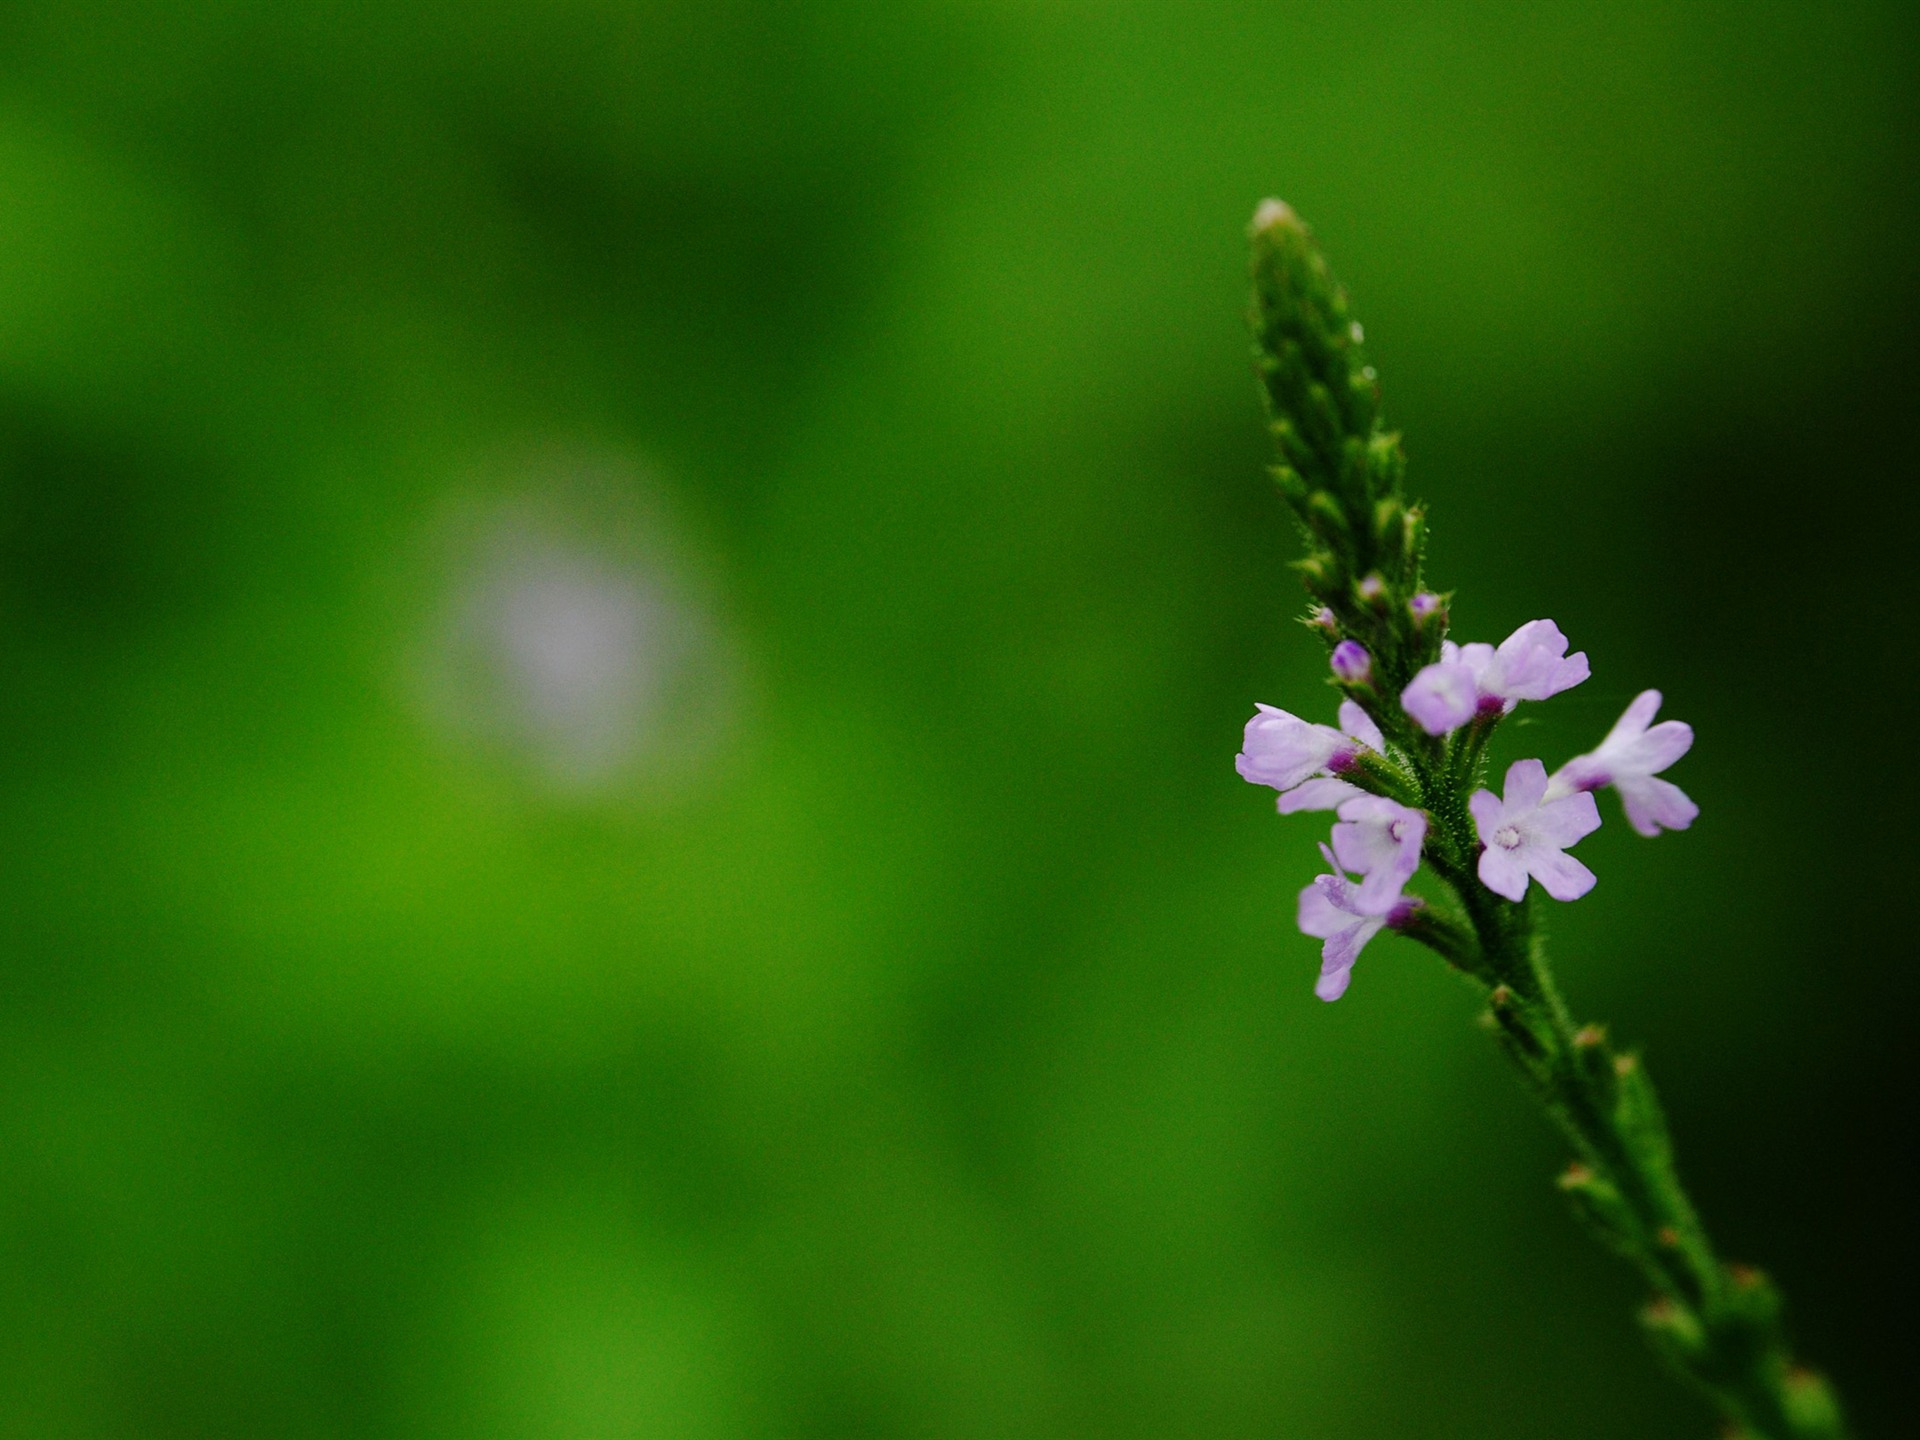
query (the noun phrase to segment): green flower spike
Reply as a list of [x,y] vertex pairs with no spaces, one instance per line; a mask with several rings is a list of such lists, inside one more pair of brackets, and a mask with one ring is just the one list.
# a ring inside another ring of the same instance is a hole
[[[1841,1440],[1849,1433],[1831,1387],[1790,1353],[1778,1291],[1758,1271],[1719,1259],[1678,1176],[1663,1108],[1638,1056],[1614,1049],[1600,1027],[1576,1025],[1550,971],[1531,888],[1562,904],[1586,895],[1595,876],[1565,851],[1602,823],[1593,792],[1615,788],[1640,835],[1687,828],[1699,811],[1678,787],[1655,777],[1691,747],[1692,729],[1679,721],[1652,723],[1662,697],[1643,691],[1596,749],[1549,772],[1541,759],[1520,759],[1506,773],[1501,795],[1484,786],[1486,741],[1517,703],[1541,701],[1588,678],[1588,664],[1550,620],[1531,621],[1498,646],[1449,641],[1452,595],[1429,590],[1423,574],[1425,513],[1404,496],[1405,462],[1398,435],[1384,427],[1376,373],[1364,354],[1362,329],[1307,226],[1284,203],[1263,201],[1251,225],[1254,361],[1264,388],[1277,457],[1272,473],[1298,522],[1306,553],[1295,565],[1311,599],[1306,623],[1328,648],[1332,682],[1342,695],[1336,727],[1263,705],[1247,727],[1239,773],[1280,792],[1280,811],[1336,810],[1324,874],[1300,894],[1300,930],[1323,941],[1319,996],[1337,1000],[1365,943],[1388,929],[1425,945],[1487,992],[1486,1024],[1576,1156],[1557,1182],[1583,1225],[1637,1269],[1652,1295],[1639,1318],[1658,1355],[1718,1408],[1729,1433],[1756,1440]],[[1438,878],[1444,897],[1431,903],[1402,890],[1421,864]]]

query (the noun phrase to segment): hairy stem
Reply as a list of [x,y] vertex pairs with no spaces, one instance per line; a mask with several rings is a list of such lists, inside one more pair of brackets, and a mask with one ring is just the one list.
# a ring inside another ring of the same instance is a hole
[[1528,1039],[1508,1046],[1523,1075],[1579,1155],[1560,1181],[1582,1218],[1601,1240],[1636,1266],[1654,1294],[1640,1316],[1645,1330],[1670,1365],[1714,1401],[1739,1434],[1767,1440],[1842,1440],[1848,1433],[1835,1397],[1822,1378],[1795,1362],[1784,1332],[1779,1295],[1767,1279],[1751,1267],[1724,1264],[1716,1254],[1675,1168],[1669,1132],[1655,1089],[1637,1055],[1614,1050],[1598,1026],[1576,1027],[1552,977],[1543,946],[1530,933],[1519,949],[1521,987],[1491,996],[1501,1036]]

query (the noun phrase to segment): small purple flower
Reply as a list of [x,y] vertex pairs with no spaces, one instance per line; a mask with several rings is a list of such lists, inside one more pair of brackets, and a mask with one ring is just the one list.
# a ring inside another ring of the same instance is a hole
[[1598,811],[1591,795],[1581,791],[1558,798],[1547,798],[1548,780],[1544,764],[1535,758],[1516,761],[1506,773],[1504,799],[1483,788],[1469,799],[1469,808],[1484,848],[1477,867],[1480,878],[1492,891],[1516,903],[1524,898],[1530,876],[1555,900],[1570,901],[1585,895],[1595,883],[1593,872],[1563,851],[1600,826]]
[[1339,822],[1332,828],[1332,851],[1342,867],[1364,877],[1360,892],[1362,904],[1374,904],[1399,893],[1418,867],[1428,823],[1425,813],[1379,796],[1363,794],[1342,802],[1337,811]]
[[1344,872],[1331,849],[1324,845],[1320,848],[1332,873],[1319,876],[1299,893],[1297,923],[1303,934],[1323,940],[1323,963],[1314,993],[1324,1001],[1336,1001],[1347,989],[1352,967],[1362,948],[1382,929],[1402,927],[1423,902],[1401,894],[1397,884],[1390,895],[1366,895],[1364,886],[1355,884]]
[[1330,666],[1335,676],[1343,683],[1351,685],[1365,684],[1369,679],[1372,671],[1371,658],[1365,647],[1352,639],[1341,640],[1330,655]]
[[1548,793],[1550,799],[1611,785],[1619,791],[1629,823],[1642,836],[1653,837],[1663,829],[1686,829],[1698,815],[1698,806],[1674,784],[1654,777],[1688,752],[1694,739],[1691,726],[1677,720],[1651,724],[1663,701],[1660,692],[1649,689],[1636,697],[1595,751],[1569,761],[1553,774]]
[[1329,607],[1321,606],[1306,623],[1311,627],[1329,635],[1337,634],[1339,629],[1337,617]]
[[1542,701],[1587,680],[1590,672],[1585,652],[1567,656],[1568,640],[1551,620],[1535,620],[1522,625],[1495,651],[1478,678],[1482,693],[1505,701],[1507,710],[1518,700]]
[[1314,724],[1274,707],[1257,704],[1257,713],[1245,728],[1243,750],[1236,758],[1236,770],[1251,783],[1269,785],[1281,792],[1277,804],[1281,814],[1314,809],[1335,809],[1343,800],[1365,793],[1336,775],[1351,765],[1365,748],[1382,753],[1386,744],[1376,725],[1357,704],[1346,700],[1339,708],[1340,729]]
[[1367,576],[1357,583],[1354,590],[1361,601],[1371,606],[1386,598],[1386,585],[1381,576],[1376,573]]
[[1429,735],[1445,735],[1481,713],[1506,714],[1521,700],[1543,700],[1588,679],[1590,669],[1584,652],[1566,656],[1567,639],[1551,620],[1535,620],[1521,626],[1496,649],[1484,642],[1462,646],[1443,641],[1441,660],[1423,668],[1402,694],[1402,706]]
[[1424,624],[1442,609],[1442,599],[1437,593],[1421,591],[1417,593],[1408,600],[1408,611],[1417,624]]
[[1450,642],[1443,642],[1443,659],[1423,668],[1402,693],[1402,707],[1427,734],[1435,736],[1445,735],[1467,722],[1475,714],[1479,697],[1476,676],[1459,658],[1459,647]]
[[1267,785],[1283,792],[1292,789],[1311,776],[1326,769],[1335,756],[1351,743],[1349,737],[1330,726],[1313,724],[1279,708],[1258,703],[1256,716],[1245,726],[1242,751],[1236,758],[1236,769],[1248,782]]

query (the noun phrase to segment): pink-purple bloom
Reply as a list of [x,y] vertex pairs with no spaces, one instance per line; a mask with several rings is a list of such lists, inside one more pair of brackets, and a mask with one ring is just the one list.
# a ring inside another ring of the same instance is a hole
[[1337,644],[1330,655],[1330,667],[1337,679],[1347,684],[1362,684],[1370,678],[1372,669],[1371,658],[1365,647],[1353,639],[1346,639]]
[[1635,698],[1596,750],[1569,761],[1553,774],[1547,793],[1550,799],[1611,786],[1619,791],[1628,821],[1639,834],[1650,837],[1665,829],[1686,829],[1698,815],[1698,806],[1674,784],[1655,777],[1686,754],[1694,739],[1690,725],[1672,720],[1651,724],[1663,701],[1659,691],[1648,689]]
[[1303,933],[1323,940],[1323,963],[1314,993],[1324,1001],[1335,1001],[1347,990],[1352,966],[1364,945],[1384,928],[1403,926],[1421,904],[1417,897],[1404,897],[1396,884],[1390,894],[1368,894],[1365,885],[1350,880],[1332,850],[1323,844],[1321,850],[1332,873],[1319,876],[1299,894],[1298,925]]
[[1386,744],[1377,726],[1357,704],[1346,700],[1339,708],[1340,728],[1307,722],[1283,710],[1261,704],[1245,728],[1242,752],[1236,758],[1236,770],[1251,783],[1269,785],[1281,792],[1276,806],[1282,814],[1305,810],[1333,809],[1346,799],[1365,793],[1337,775],[1356,761],[1364,749],[1383,753]]
[[1376,904],[1398,894],[1417,868],[1428,825],[1426,814],[1384,797],[1361,794],[1338,805],[1338,821],[1332,828],[1332,852],[1343,868],[1364,876],[1360,889],[1362,904]]
[[1531,876],[1555,900],[1570,901],[1587,894],[1596,878],[1586,866],[1563,851],[1599,827],[1601,821],[1592,795],[1582,790],[1550,799],[1545,764],[1534,758],[1515,762],[1506,773],[1504,798],[1482,788],[1469,799],[1469,809],[1484,847],[1477,866],[1481,881],[1496,893],[1516,903],[1524,897]]
[[1568,639],[1551,620],[1535,620],[1521,626],[1496,648],[1484,642],[1462,646],[1443,641],[1441,660],[1423,668],[1402,694],[1403,709],[1430,735],[1445,735],[1480,714],[1508,714],[1520,700],[1544,700],[1589,678],[1589,666],[1585,652],[1567,656]]

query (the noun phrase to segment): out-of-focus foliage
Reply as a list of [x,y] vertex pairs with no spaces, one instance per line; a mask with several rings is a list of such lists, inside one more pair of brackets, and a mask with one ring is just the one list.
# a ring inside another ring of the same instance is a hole
[[1676,776],[1704,807],[1695,830],[1648,845],[1612,822],[1582,850],[1601,887],[1552,917],[1564,978],[1583,1008],[1648,1046],[1698,1195],[1727,1250],[1772,1264],[1869,1434],[1902,1413],[1913,1237],[1894,1169],[1909,1101],[1911,777],[1877,772],[1912,708],[1903,636],[1916,477],[1916,32],[1905,7],[1695,3],[980,6],[924,3],[74,4],[0,15],[0,1436],[995,1437],[1696,1435],[1703,1423],[1637,1353],[1627,1281],[1584,1247],[1547,1183],[1559,1151],[1471,1026],[1472,998],[1403,941],[1371,949],[1339,1006],[1310,998],[1317,957],[1289,922],[1314,852],[1230,766],[1254,699],[1311,709],[1320,690],[1245,353],[1243,223],[1260,194],[1285,194],[1340,257],[1435,529],[1429,567],[1468,639],[1550,613],[1595,661],[1595,679],[1510,738],[1554,762],[1591,745],[1634,691],[1658,684],[1701,739]]

